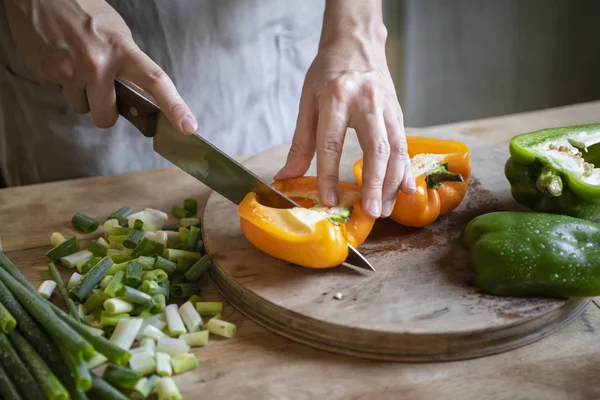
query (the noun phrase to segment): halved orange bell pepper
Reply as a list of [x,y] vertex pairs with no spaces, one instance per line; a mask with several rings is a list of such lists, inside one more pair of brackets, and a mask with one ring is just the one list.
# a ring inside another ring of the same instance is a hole
[[[471,171],[469,150],[466,144],[456,141],[413,136],[407,136],[408,153],[411,159],[416,182],[417,189],[414,194],[408,195],[399,190],[395,205],[390,218],[400,224],[411,227],[423,227],[432,223],[441,215],[447,214],[454,210],[462,201],[467,191]],[[359,185],[362,185],[362,176],[363,158],[361,157],[353,166],[354,175]]]
[[348,243],[355,247],[360,246],[370,233],[375,221],[364,213],[360,205],[361,191],[357,185],[343,182],[339,183],[340,202],[338,207],[329,208],[320,205],[316,177],[300,177],[273,182],[274,187],[298,203],[304,208],[277,209],[262,205],[256,193],[248,193],[237,208],[242,232],[249,242],[262,251],[279,259],[302,266],[313,268],[328,268],[337,266],[344,262],[348,255]]

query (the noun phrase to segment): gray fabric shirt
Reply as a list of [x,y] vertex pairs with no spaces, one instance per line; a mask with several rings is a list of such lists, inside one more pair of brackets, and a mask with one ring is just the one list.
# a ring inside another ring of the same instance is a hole
[[[110,0],[110,4],[121,14],[131,29],[138,45],[168,73],[199,122],[198,132],[218,147],[232,156],[255,153],[290,140],[293,134],[304,76],[317,50],[324,8],[324,0],[287,1],[275,0],[176,0],[170,1],[148,0]],[[152,151],[152,143],[121,117],[111,129],[100,129],[93,126],[90,115],[79,115],[71,112],[61,95],[48,92],[37,83],[16,50],[8,26],[3,1],[0,0],[0,165],[6,182],[9,186],[24,185],[72,178],[114,174],[170,166],[169,162]]]

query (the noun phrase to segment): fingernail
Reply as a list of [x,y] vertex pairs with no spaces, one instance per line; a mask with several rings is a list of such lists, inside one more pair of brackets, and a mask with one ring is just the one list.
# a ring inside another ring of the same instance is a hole
[[378,218],[381,214],[380,205],[380,201],[376,199],[375,199],[368,201],[367,208],[369,213],[374,216]]
[[187,133],[192,134],[196,132],[197,128],[197,122],[193,118],[189,116],[185,116],[182,121],[182,127],[185,133]]
[[416,184],[414,179],[409,179],[407,183],[407,186],[409,190],[414,191],[416,190]]
[[332,206],[337,206],[338,202],[338,195],[335,189],[330,189],[328,193],[327,198],[328,203]]
[[387,217],[390,215],[391,215],[393,208],[392,201],[388,201],[390,200],[384,202],[382,210],[382,215],[383,217]]

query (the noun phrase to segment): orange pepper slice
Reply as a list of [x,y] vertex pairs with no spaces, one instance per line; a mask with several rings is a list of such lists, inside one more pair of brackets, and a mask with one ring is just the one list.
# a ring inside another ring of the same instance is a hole
[[[344,262],[348,255],[348,243],[357,248],[367,239],[375,221],[364,213],[360,204],[361,189],[356,185],[343,182],[339,183],[340,203],[338,208],[327,208],[320,206],[318,194],[317,177],[300,177],[273,182],[274,187],[294,200],[304,208],[278,209],[262,205],[256,193],[248,193],[237,208],[243,234],[250,243],[260,250],[272,256],[291,263],[310,268],[328,268],[337,266]],[[351,207],[350,217],[346,220],[337,213],[344,213]]]
[[[424,227],[436,221],[438,217],[449,213],[461,204],[466,194],[471,171],[469,150],[467,145],[458,141],[412,136],[407,137],[408,152],[411,159],[419,155],[443,155],[438,164],[447,164],[446,170],[454,174],[458,174],[462,177],[462,181],[443,181],[437,188],[431,187],[426,170],[415,177],[417,188],[415,194],[407,195],[399,190],[395,205],[390,218],[400,224],[411,227]],[[362,157],[353,165],[353,173],[358,184],[362,186],[362,175],[363,159]]]

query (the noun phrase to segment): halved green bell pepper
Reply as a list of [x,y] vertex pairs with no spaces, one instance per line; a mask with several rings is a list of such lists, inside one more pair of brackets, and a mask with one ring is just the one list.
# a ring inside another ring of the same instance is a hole
[[587,297],[600,295],[600,224],[590,221],[563,215],[527,212],[495,212],[476,217],[468,223],[461,235],[461,244],[469,250],[469,264],[475,275],[476,285],[483,291],[494,295],[522,297],[537,296],[562,297]]
[[600,217],[600,168],[595,168],[595,165],[600,165],[600,144],[600,124],[591,124],[548,129],[517,135],[510,142],[510,157],[505,166],[505,174],[511,185],[513,198],[519,203],[537,212],[563,214],[597,221]]

